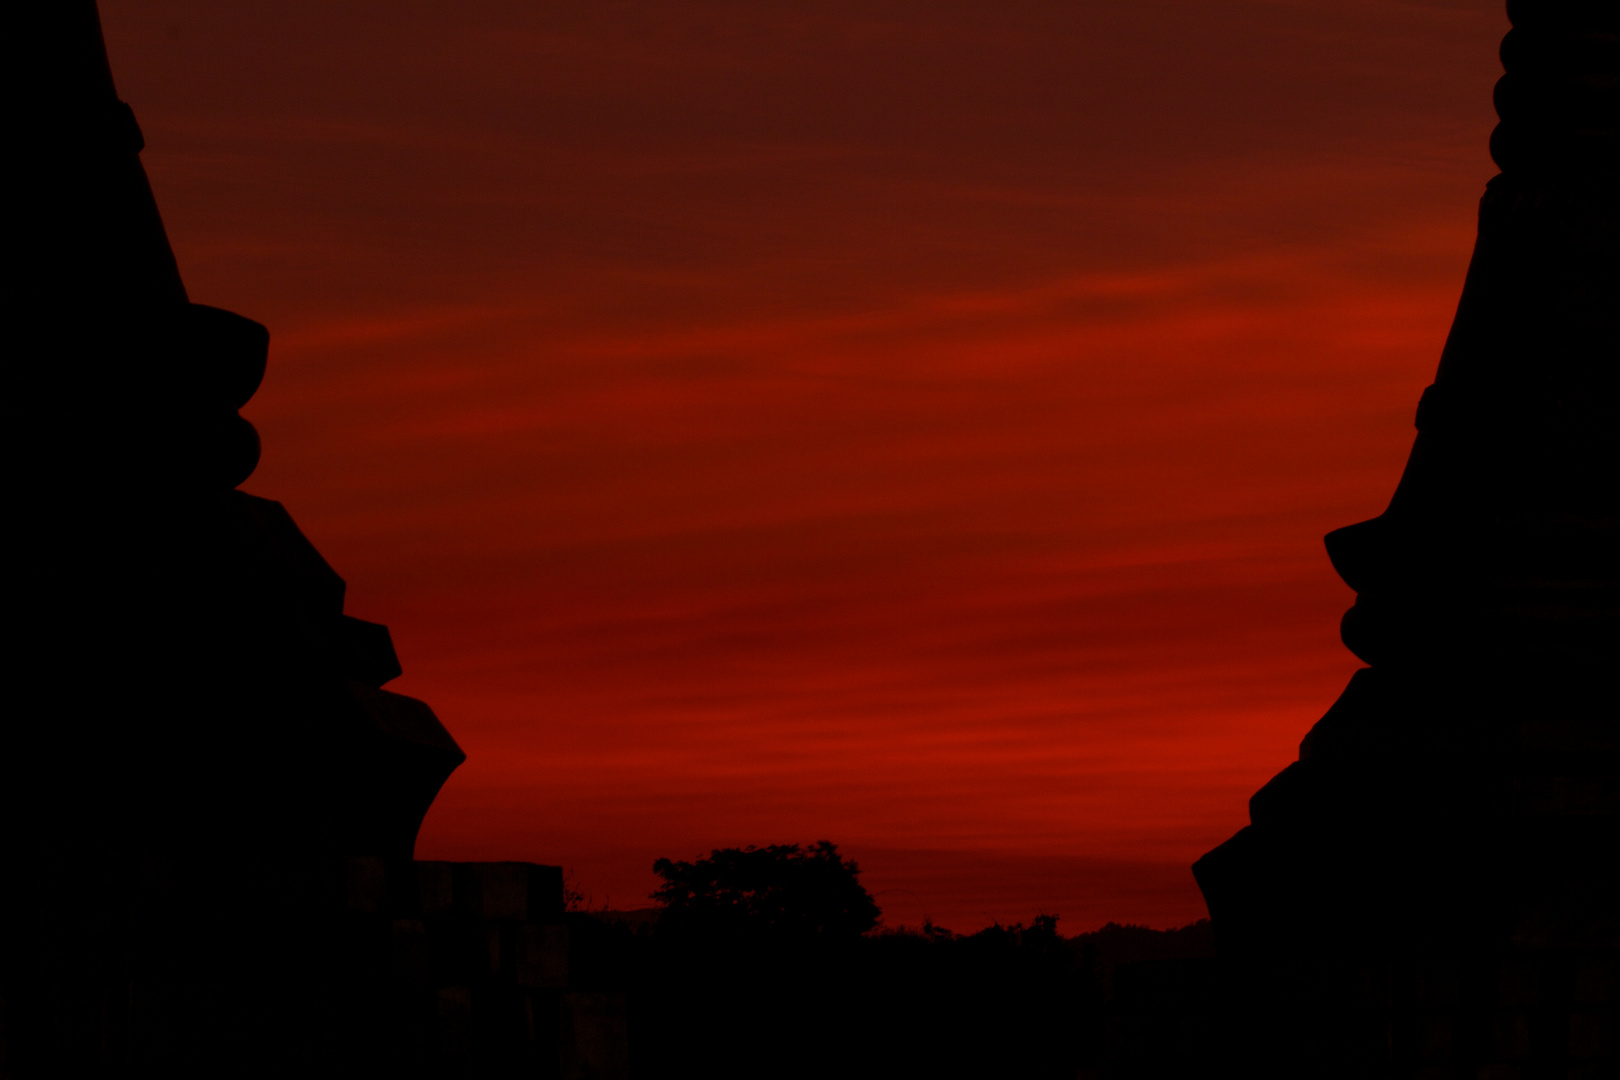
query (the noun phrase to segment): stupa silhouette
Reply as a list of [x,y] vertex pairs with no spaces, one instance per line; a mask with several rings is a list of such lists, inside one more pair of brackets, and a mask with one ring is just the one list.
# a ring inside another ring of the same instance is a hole
[[1615,1076],[1620,936],[1620,304],[1620,8],[1613,0],[1511,0],[1491,152],[1500,169],[1481,200],[1478,241],[1435,381],[1418,404],[1416,445],[1389,507],[1383,515],[1327,536],[1332,565],[1359,595],[1341,624],[1344,643],[1367,664],[1301,744],[1299,758],[1250,800],[1251,825],[1195,865],[1223,956],[1237,979],[1238,1058],[1251,1076]]
[[[12,100],[11,286],[8,318],[11,674],[5,732],[0,913],[0,1076],[287,1076],[348,1067],[357,1075],[556,1075],[569,1006],[560,870],[523,864],[412,863],[415,836],[432,799],[465,756],[425,704],[380,688],[401,672],[386,628],[343,613],[345,585],[277,503],[235,490],[258,465],[259,437],[239,412],[264,377],[269,333],[253,320],[189,301],[140,159],[142,131],[115,92],[94,0],[19,4],[8,27],[8,59],[19,95]],[[600,1001],[580,999],[578,1014],[601,1015]]]

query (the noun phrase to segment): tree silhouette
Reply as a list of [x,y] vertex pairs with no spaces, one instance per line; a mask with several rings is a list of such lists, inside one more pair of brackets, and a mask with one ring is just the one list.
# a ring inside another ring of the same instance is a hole
[[824,840],[805,848],[795,845],[717,849],[692,863],[659,858],[652,868],[665,882],[651,897],[665,906],[664,921],[671,926],[791,937],[854,938],[876,927],[881,911],[858,880],[858,864],[839,855],[836,845]]

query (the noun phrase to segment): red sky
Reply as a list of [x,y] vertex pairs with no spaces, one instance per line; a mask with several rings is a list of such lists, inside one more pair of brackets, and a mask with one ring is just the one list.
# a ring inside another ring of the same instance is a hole
[[1483,181],[1502,16],[1495,0],[1164,0],[966,3],[360,3],[101,1],[115,75],[147,133],[146,161],[193,299],[242,311],[272,328],[271,374],[246,413],[262,431],[266,456],[246,490],[281,500],[350,585],[350,613],[390,624],[407,674],[390,687],[428,700],[469,754],[426,819],[418,856],[562,863],[597,906],[644,906],[654,857],[690,858],[719,845],[833,840],[858,858],[889,922],[969,928],[1056,911],[1072,933],[1112,919],[1173,926],[1204,914],[1187,865],[1245,823],[1247,796],[1285,763],[1357,664],[1336,639],[1349,594],[1322,554],[1323,532],[1379,513],[1396,482],[1462,281]]

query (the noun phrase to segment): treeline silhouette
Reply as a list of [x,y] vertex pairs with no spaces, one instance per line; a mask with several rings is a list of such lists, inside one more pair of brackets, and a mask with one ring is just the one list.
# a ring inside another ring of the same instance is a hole
[[1210,1058],[1213,1023],[1213,945],[1207,920],[1171,932],[1111,924],[1092,933],[1063,937],[1055,915],[1036,915],[1030,922],[960,934],[927,924],[917,929],[881,929],[879,907],[858,881],[858,866],[824,840],[814,845],[717,850],[694,862],[659,861],[655,911],[569,913],[571,985],[626,995],[631,1075],[735,1077],[870,1076],[1120,1077],[1169,1075]]

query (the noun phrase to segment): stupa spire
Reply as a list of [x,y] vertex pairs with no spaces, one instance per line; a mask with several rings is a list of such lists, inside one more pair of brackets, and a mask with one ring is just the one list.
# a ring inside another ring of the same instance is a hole
[[408,863],[419,827],[440,786],[465,757],[427,705],[381,688],[401,673],[387,628],[344,614],[345,585],[278,503],[237,490],[259,462],[259,436],[240,414],[265,376],[269,331],[252,319],[190,301],[139,155],[145,143],[132,111],[117,97],[93,0],[25,3],[7,30],[21,93],[14,99],[14,278],[7,358],[14,574],[7,605],[13,633],[0,823],[9,876],[0,904],[0,1003],[6,1012],[0,1071],[8,1075],[285,1075],[330,1065],[334,1015],[309,997],[337,977],[343,867],[350,856]]
[[1500,170],[1481,199],[1478,240],[1436,378],[1418,405],[1416,444],[1387,511],[1327,536],[1332,564],[1358,594],[1341,627],[1345,644],[1368,664],[1301,744],[1300,757],[1250,800],[1251,825],[1194,866],[1249,1024],[1238,1051],[1253,1073],[1293,1076],[1401,1076],[1422,1065],[1469,1077],[1490,1066],[1560,1076],[1572,1065],[1614,1068],[1614,1044],[1582,1038],[1580,1031],[1614,1021],[1614,997],[1586,1002],[1575,988],[1620,965],[1620,899],[1611,865],[1620,845],[1620,415],[1620,4],[1590,0],[1512,0],[1491,150]]

